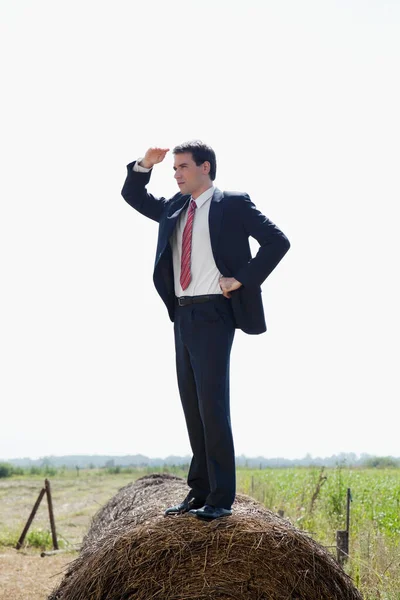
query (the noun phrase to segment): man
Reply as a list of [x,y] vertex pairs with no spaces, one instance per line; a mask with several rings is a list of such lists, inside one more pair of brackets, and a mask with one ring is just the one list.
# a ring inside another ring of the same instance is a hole
[[[213,149],[198,140],[174,147],[174,176],[181,191],[169,200],[155,197],[146,191],[152,168],[163,161],[169,148],[150,148],[143,158],[127,166],[128,173],[122,192],[124,199],[142,214],[159,223],[157,250],[153,277],[156,289],[164,302],[174,326],[177,376],[179,389],[193,455],[188,475],[189,494],[181,503],[166,510],[166,516],[188,512],[200,519],[209,520],[231,515],[231,509],[235,496],[235,461],[229,409],[229,372],[230,354],[236,327],[252,335],[266,331],[260,286],[291,246],[285,235],[269,220],[258,211],[247,194],[221,191],[213,185],[216,175],[216,158]],[[252,258],[249,243],[249,235],[261,244],[257,254]]]

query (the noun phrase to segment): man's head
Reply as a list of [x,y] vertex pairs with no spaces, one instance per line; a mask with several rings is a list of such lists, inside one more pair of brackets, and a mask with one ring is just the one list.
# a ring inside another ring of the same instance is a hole
[[181,192],[184,194],[191,194],[195,199],[210,187],[216,176],[216,157],[213,149],[200,141],[196,140],[179,145],[173,148],[175,177]]

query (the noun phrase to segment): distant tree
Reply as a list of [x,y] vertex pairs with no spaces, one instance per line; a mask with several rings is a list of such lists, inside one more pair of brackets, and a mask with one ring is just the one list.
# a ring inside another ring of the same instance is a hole
[[13,467],[11,464],[7,463],[0,463],[0,478],[4,478],[9,477],[13,474]]
[[369,458],[365,460],[364,465],[371,468],[395,468],[400,466],[400,461],[390,456],[383,457],[375,456]]

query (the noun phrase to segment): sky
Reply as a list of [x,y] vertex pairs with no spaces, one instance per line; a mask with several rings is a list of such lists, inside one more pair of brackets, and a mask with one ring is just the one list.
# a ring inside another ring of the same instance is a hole
[[[153,457],[191,454],[177,387],[172,325],[152,280],[158,226],[126,205],[120,194],[128,165],[151,146],[172,147],[189,139],[202,139],[216,150],[218,165],[216,184],[220,189],[246,191],[258,208],[288,236],[292,248],[262,286],[268,332],[254,337],[237,330],[231,357],[231,409],[236,455],[296,458],[347,452],[400,456],[399,419],[399,294],[400,36],[400,2],[381,0],[219,0],[187,1],[0,0],[0,40],[2,92],[0,102],[0,281],[0,459],[71,454],[143,454]],[[155,195],[170,197],[177,191],[170,154],[154,171],[148,189]]]

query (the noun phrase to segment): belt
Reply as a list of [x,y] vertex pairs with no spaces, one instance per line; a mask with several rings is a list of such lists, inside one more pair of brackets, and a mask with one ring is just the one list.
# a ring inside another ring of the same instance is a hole
[[209,294],[211,295],[188,296],[176,297],[177,302],[179,306],[184,306],[197,303],[202,303],[213,300],[224,298],[223,294]]

